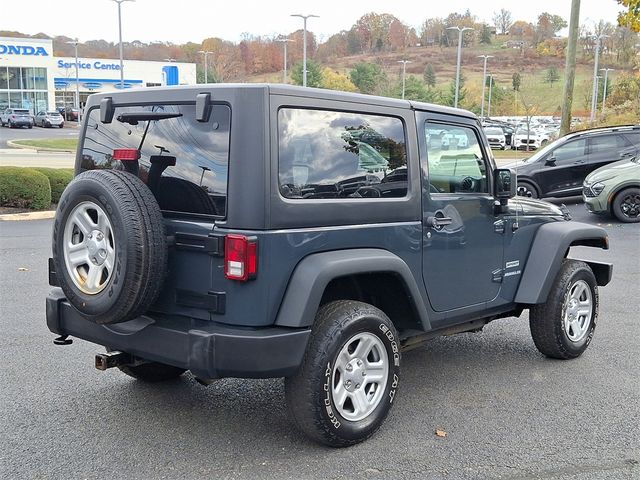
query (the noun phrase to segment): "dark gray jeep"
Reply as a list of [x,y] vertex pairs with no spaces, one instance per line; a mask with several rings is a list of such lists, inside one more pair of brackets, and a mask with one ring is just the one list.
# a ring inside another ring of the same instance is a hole
[[479,120],[470,112],[409,101],[278,85],[221,85],[163,88],[93,95],[89,100],[76,159],[76,177],[62,195],[55,219],[49,282],[56,287],[47,299],[47,323],[58,344],[69,344],[72,336],[107,347],[95,357],[98,369],[116,367],[139,380],[156,381],[177,377],[188,370],[203,383],[222,377],[260,378],[285,377],[286,400],[293,422],[307,435],[330,446],[348,446],[368,438],[380,427],[396,398],[400,382],[401,353],[435,336],[481,330],[489,321],[529,311],[531,333],[537,349],[551,358],[568,359],[580,356],[592,340],[598,312],[598,287],[610,282],[612,265],[567,258],[570,248],[577,245],[608,249],[607,235],[603,229],[571,221],[563,208],[529,198],[514,198],[517,182],[512,171],[496,168]]

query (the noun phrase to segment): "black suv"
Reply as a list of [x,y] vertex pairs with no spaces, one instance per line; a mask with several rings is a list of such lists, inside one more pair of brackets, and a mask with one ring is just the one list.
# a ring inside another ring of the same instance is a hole
[[55,288],[46,300],[47,325],[63,346],[75,337],[107,347],[94,358],[99,370],[115,367],[144,382],[176,378],[188,370],[203,383],[223,377],[285,377],[285,394],[292,421],[314,440],[333,446],[349,446],[370,437],[381,425],[398,395],[402,352],[438,335],[480,331],[488,322],[527,311],[534,344],[548,357],[564,359],[579,357],[593,338],[598,309],[598,287],[610,282],[612,265],[566,258],[572,245],[609,248],[604,229],[570,221],[565,211],[545,202],[515,196],[515,175],[509,170],[497,169],[478,119],[469,112],[417,102],[280,85],[216,85],[102,93],[89,97],[76,159],[76,176],[61,197],[55,218],[49,276]]
[[607,164],[637,156],[640,152],[640,125],[592,129],[569,134],[548,145],[529,158],[504,166],[516,170],[517,176],[518,194],[535,198],[572,196],[581,194],[583,182],[587,175],[596,169]]

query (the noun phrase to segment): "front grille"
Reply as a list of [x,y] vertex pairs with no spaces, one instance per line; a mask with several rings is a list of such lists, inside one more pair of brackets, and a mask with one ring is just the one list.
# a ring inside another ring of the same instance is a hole
[[597,196],[591,189],[591,188],[587,186],[583,186],[582,194],[586,197],[592,198]]

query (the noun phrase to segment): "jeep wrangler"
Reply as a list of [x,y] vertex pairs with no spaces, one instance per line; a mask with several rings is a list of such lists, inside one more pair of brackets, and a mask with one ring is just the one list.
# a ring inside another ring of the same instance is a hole
[[46,300],[47,324],[59,344],[70,344],[73,336],[107,348],[94,359],[99,370],[114,367],[143,382],[174,379],[188,370],[202,383],[225,377],[253,378],[284,377],[286,402],[294,424],[312,439],[333,447],[349,446],[367,439],[381,426],[399,392],[401,353],[439,335],[478,331],[491,321],[527,311],[534,344],[545,356],[567,360],[581,355],[592,340],[598,314],[598,287],[610,282],[612,265],[568,258],[571,246],[609,247],[604,229],[571,221],[565,208],[529,198],[515,197],[517,180],[509,169],[497,169],[479,120],[471,112],[417,102],[284,85],[222,84],[105,93],[89,96],[76,158],[76,176],[63,193],[56,212],[48,279],[54,288]]

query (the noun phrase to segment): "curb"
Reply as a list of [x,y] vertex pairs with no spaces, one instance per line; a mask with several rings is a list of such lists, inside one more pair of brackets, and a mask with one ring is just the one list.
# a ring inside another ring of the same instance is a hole
[[35,220],[50,219],[55,217],[55,213],[54,209],[49,211],[27,212],[22,213],[8,214],[0,214],[0,221],[18,221]]
[[44,147],[37,147],[26,145],[22,145],[16,142],[23,140],[30,140],[28,139],[19,139],[14,141],[8,140],[6,142],[7,146],[12,148],[21,149],[32,150],[38,152],[42,151],[47,152],[75,153],[75,150]]

